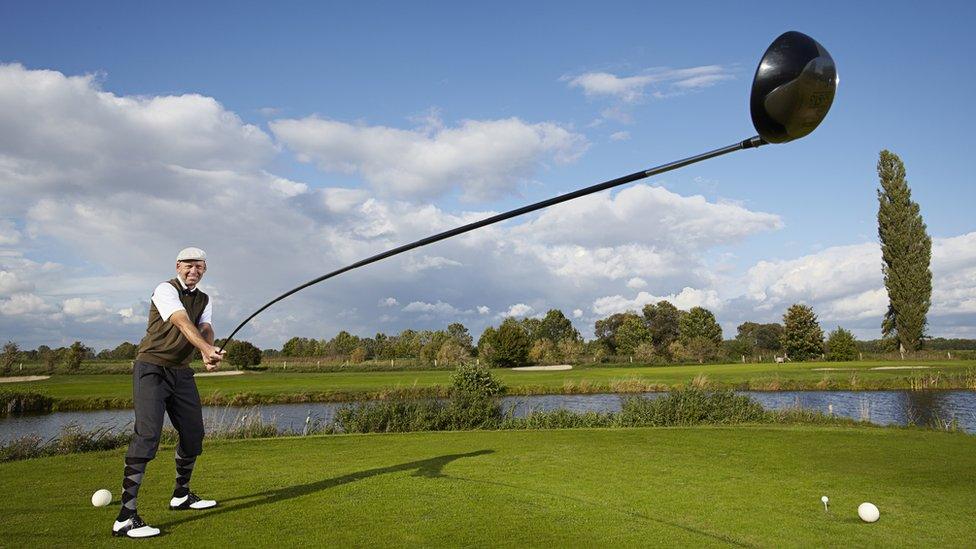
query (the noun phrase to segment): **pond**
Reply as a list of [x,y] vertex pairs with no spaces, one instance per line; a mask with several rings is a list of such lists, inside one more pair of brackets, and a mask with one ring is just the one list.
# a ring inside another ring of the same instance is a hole
[[[769,410],[797,407],[880,424],[934,426],[955,420],[964,431],[976,434],[976,391],[954,390],[931,391],[855,391],[739,392],[756,400]],[[63,426],[77,425],[86,430],[105,429],[116,431],[130,428],[133,415],[132,410],[106,410],[102,411],[60,412],[45,415],[0,417],[0,443],[33,433],[45,439],[56,436]],[[253,407],[204,407],[204,416],[208,425],[230,425],[241,420],[244,415],[258,413],[266,421],[274,421],[282,431],[288,429],[300,432],[308,419],[325,424],[333,422],[336,410],[349,403],[271,404]],[[505,410],[512,409],[515,416],[523,416],[534,410],[545,411],[563,409],[579,412],[615,412],[621,410],[621,399],[628,395],[608,394],[590,395],[550,395],[505,397],[502,401]],[[666,393],[645,393],[646,398],[657,398]]]

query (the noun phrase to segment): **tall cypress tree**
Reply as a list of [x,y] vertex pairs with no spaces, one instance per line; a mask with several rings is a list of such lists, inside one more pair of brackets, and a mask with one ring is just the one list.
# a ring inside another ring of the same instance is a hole
[[905,178],[905,168],[899,157],[893,153],[883,149],[877,167],[881,187],[878,191],[879,206],[878,217],[878,228],[881,246],[883,263],[882,269],[889,298],[889,306],[882,323],[882,336],[896,346],[900,344],[906,351],[913,351],[919,348],[925,331],[927,313],[931,304],[932,277],[930,269],[931,251],[931,239],[927,233],[927,228],[921,217],[919,205],[911,199],[911,192]]

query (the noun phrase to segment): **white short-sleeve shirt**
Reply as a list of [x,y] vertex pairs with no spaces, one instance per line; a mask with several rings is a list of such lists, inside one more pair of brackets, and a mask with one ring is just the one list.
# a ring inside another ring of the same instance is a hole
[[[155,289],[152,296],[152,302],[156,307],[163,321],[167,321],[174,312],[185,309],[179,298],[179,292],[169,282],[165,282],[159,284]],[[198,326],[205,324],[212,324],[212,301],[209,299],[201,316]]]

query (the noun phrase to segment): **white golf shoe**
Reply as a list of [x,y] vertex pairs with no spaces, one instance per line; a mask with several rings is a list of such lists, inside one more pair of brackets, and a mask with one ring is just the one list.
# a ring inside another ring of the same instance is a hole
[[153,537],[160,534],[160,530],[148,525],[136,514],[123,521],[115,521],[112,530],[112,535],[116,537],[143,538]]
[[172,510],[202,510],[211,508],[216,506],[217,502],[213,500],[205,500],[200,498],[191,491],[187,495],[179,498],[175,497],[171,499],[169,508]]

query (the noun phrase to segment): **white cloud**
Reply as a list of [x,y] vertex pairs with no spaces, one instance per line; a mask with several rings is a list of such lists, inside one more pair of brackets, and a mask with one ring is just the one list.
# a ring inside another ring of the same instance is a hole
[[937,315],[976,315],[976,231],[954,237],[933,239],[932,261],[933,281],[932,309]]
[[507,311],[498,315],[499,318],[516,317],[526,317],[531,315],[534,311],[533,307],[530,306],[523,303],[518,303],[510,306]]
[[330,211],[336,213],[349,213],[355,208],[361,205],[369,199],[369,193],[359,189],[335,188],[326,188],[319,191],[322,201],[324,207]]
[[[745,296],[756,310],[780,314],[792,303],[801,302],[811,305],[824,322],[862,326],[871,329],[874,337],[889,303],[883,283],[881,253],[877,243],[869,242],[855,245],[830,247],[816,253],[785,261],[761,261],[747,271]],[[938,335],[950,327],[950,318],[976,314],[976,231],[954,237],[933,239],[931,270],[933,274],[932,305],[928,316],[930,331]],[[976,336],[976,325],[971,325],[968,334]]]
[[828,321],[854,321],[866,319],[880,319],[887,310],[888,298],[886,290],[882,287],[847,296],[826,302],[819,312],[821,319]]
[[677,294],[672,294],[664,296],[656,296],[644,291],[639,292],[633,299],[628,299],[620,295],[607,296],[596,299],[592,305],[592,311],[599,317],[604,317],[612,314],[630,311],[640,311],[645,305],[663,300],[667,300],[681,310],[688,310],[694,307],[703,307],[715,312],[720,310],[724,307],[724,303],[715,289],[709,289],[705,290],[686,287]]
[[620,131],[612,133],[610,136],[611,141],[622,141],[629,140],[631,136],[629,132],[625,131]]
[[477,311],[479,315],[486,315],[490,314],[491,310],[489,307],[485,306],[477,306]]
[[647,282],[643,279],[638,277],[634,277],[627,281],[627,288],[638,290],[643,288],[647,286]]
[[379,307],[392,307],[398,305],[399,303],[397,299],[393,297],[389,297],[380,300],[378,304]]
[[306,184],[294,182],[284,178],[276,177],[271,174],[270,186],[286,197],[292,197],[307,193],[309,189]]
[[0,270],[0,297],[9,296],[19,293],[24,293],[33,291],[35,287],[33,283],[21,279],[15,272],[11,272]]
[[648,88],[654,89],[651,95],[657,98],[662,98],[712,86],[722,81],[735,79],[733,68],[719,65],[707,65],[681,69],[659,68],[649,69],[640,74],[632,76],[620,76],[605,72],[590,72],[572,77],[563,77],[570,87],[582,89],[586,96],[608,96],[627,103],[639,102],[646,97]]
[[130,325],[128,324],[145,325],[147,321],[147,313],[138,313],[135,307],[126,307],[128,308],[119,309],[116,313],[120,318],[123,324]]
[[572,314],[573,318],[577,319],[582,318],[584,313],[581,309],[573,309]]
[[881,256],[879,246],[875,242],[856,245],[833,247],[817,253],[786,261],[760,261],[747,272],[749,298],[762,302],[765,307],[788,305],[797,301],[799,297],[808,300],[823,300],[836,298],[876,288],[880,278]]
[[[523,224],[512,232],[519,235],[532,234],[539,240],[553,245],[570,243],[590,247],[612,246],[627,243],[639,243],[661,248],[699,249],[735,242],[749,236],[783,227],[779,215],[751,211],[740,205],[726,202],[708,202],[702,195],[683,196],[661,187],[654,187],[644,184],[637,184],[613,194],[605,192],[555,206],[543,211],[536,219]],[[601,220],[601,231],[580,231],[579,227],[585,226],[595,219]]]
[[[141,97],[116,95],[102,91],[92,76],[67,76],[55,71],[29,70],[18,64],[0,64],[0,165],[0,189],[6,197],[0,215],[22,212],[23,199],[39,192],[87,194],[147,189],[159,183],[158,178],[146,178],[145,173],[166,166],[211,170],[236,170],[253,168],[268,161],[276,153],[271,139],[258,128],[243,122],[212,98],[196,95]],[[179,194],[184,186],[170,186],[169,193]]]
[[20,293],[12,295],[9,299],[0,300],[0,315],[11,316],[17,316],[51,312],[55,308],[47,304],[39,296],[29,293]]
[[627,102],[632,102],[643,99],[643,89],[655,80],[649,75],[640,76],[620,77],[610,73],[600,72],[591,72],[567,79],[571,88],[581,88],[586,96],[612,96]]
[[444,316],[448,316],[457,315],[461,313],[457,308],[447,303],[440,301],[433,303],[429,303],[417,301],[410,303],[402,309],[403,312],[422,313],[429,313]]
[[105,316],[113,313],[112,309],[106,306],[101,300],[95,299],[70,298],[63,301],[62,306],[62,311],[65,316],[75,318],[84,321],[91,321],[100,319]]
[[533,244],[524,251],[534,255],[555,275],[576,279],[606,279],[615,280],[630,277],[636,274],[652,274],[657,277],[667,276],[682,272],[683,268],[687,265],[687,261],[666,250],[658,251],[653,248],[639,245],[630,245],[594,248],[590,249],[579,246],[547,246],[543,244]]
[[402,197],[435,197],[459,190],[466,200],[497,198],[516,192],[518,184],[527,180],[549,160],[564,164],[576,160],[588,147],[586,138],[552,122],[530,124],[515,118],[496,120],[467,120],[452,128],[429,124],[424,128],[409,130],[380,126],[355,125],[316,117],[274,120],[269,125],[276,138],[293,150],[301,161],[313,162],[324,172],[354,174],[361,176],[378,190]]

